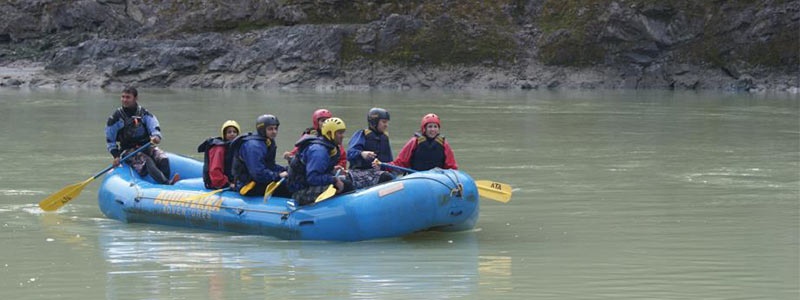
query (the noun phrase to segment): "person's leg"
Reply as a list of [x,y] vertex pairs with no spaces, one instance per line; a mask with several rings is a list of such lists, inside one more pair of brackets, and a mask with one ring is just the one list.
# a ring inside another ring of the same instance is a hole
[[156,183],[163,184],[167,184],[168,180],[161,171],[156,165],[156,164],[151,157],[147,155],[143,155],[144,161],[144,168],[147,172],[153,179]]
[[392,173],[383,171],[385,172],[381,172],[379,177],[378,182],[379,184],[385,182],[390,181],[395,179],[395,177]]
[[245,196],[263,196],[265,192],[267,185],[268,184],[256,183],[250,190],[246,191]]
[[290,192],[288,188],[288,183],[287,185],[285,182],[280,185],[273,191],[272,196],[278,197],[291,198],[292,196],[292,192]]
[[150,153],[151,156],[156,163],[158,168],[165,178],[169,181],[171,173],[168,157],[164,151],[157,147],[152,147]]

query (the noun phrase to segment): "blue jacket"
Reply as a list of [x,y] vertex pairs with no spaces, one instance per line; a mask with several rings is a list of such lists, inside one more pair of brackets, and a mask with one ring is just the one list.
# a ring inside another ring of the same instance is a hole
[[232,144],[234,156],[233,171],[236,181],[237,188],[247,184],[251,181],[255,181],[256,183],[267,184],[271,182],[280,180],[279,173],[286,171],[286,168],[275,163],[276,149],[275,143],[271,140],[256,134],[249,133],[239,137]]
[[319,137],[304,137],[296,144],[299,148],[299,154],[293,159],[289,185],[290,190],[297,191],[312,186],[322,186],[329,185],[334,183],[334,179],[331,173],[333,169],[338,163],[340,154],[339,148],[325,138]]
[[134,113],[126,112],[125,108],[119,107],[109,116],[105,130],[107,149],[114,157],[119,157],[121,151],[145,144],[149,141],[151,137],[157,137],[162,138],[159,123],[156,117],[148,111],[142,107],[137,105]]
[[350,169],[367,169],[372,168],[372,161],[367,161],[361,157],[361,151],[371,151],[376,153],[378,159],[382,162],[389,162],[393,161],[393,158],[389,142],[388,135],[382,133],[378,133],[369,129],[363,129],[354,133],[349,142],[347,153],[347,159],[350,163]]

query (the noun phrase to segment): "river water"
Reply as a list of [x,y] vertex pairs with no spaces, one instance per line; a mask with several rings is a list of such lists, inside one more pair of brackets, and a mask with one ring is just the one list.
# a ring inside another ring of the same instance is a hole
[[514,186],[512,202],[505,204],[482,199],[480,220],[473,231],[453,233],[422,233],[400,238],[351,243],[283,241],[273,238],[143,224],[127,224],[105,218],[97,208],[97,180],[57,213],[43,213],[35,203],[66,185],[82,181],[108,165],[111,158],[104,148],[103,126],[107,117],[119,103],[118,91],[84,90],[0,90],[0,226],[0,299],[210,299],[279,298],[436,299],[449,298],[490,299],[798,299],[800,295],[800,97],[796,96],[651,91],[413,92],[230,91],[220,90],[140,90],[140,103],[158,116],[164,133],[163,149],[202,159],[194,149],[206,136],[216,135],[223,120],[236,118],[249,132],[257,115],[270,112],[281,118],[278,152],[287,151],[303,129],[310,125],[310,113],[323,106],[347,121],[348,135],[364,125],[366,111],[375,105],[391,110],[390,130],[394,154],[418,127],[421,116],[432,111],[443,117],[442,131],[453,147],[460,167],[477,179],[490,179]]

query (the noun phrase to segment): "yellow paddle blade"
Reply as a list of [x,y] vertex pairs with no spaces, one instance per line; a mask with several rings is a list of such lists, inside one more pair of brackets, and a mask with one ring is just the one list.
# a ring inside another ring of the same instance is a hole
[[267,187],[264,196],[264,202],[266,202],[269,198],[271,195],[283,181],[284,180],[279,180],[281,181],[274,181],[267,185]]
[[208,197],[223,191],[225,188],[221,189],[215,190],[214,191],[196,195],[188,197],[182,199],[182,201],[194,201]]
[[82,182],[70,185],[49,196],[40,202],[39,205],[44,211],[54,211],[58,209],[79,195],[84,187],[94,180],[94,176]]
[[336,190],[333,184],[330,184],[328,188],[315,199],[315,203],[323,201],[335,195],[336,191]]
[[512,189],[510,185],[503,183],[485,180],[477,180],[475,182],[478,188],[479,195],[486,198],[497,201],[505,203],[509,202],[512,195]]

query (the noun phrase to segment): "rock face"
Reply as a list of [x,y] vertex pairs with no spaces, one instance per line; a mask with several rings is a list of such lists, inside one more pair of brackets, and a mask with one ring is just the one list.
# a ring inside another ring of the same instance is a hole
[[[532,0],[483,1],[415,0],[404,1],[322,0],[9,0],[0,3],[0,86],[122,86],[259,88],[284,87],[346,88],[646,88],[756,90],[797,90],[800,85],[800,2],[776,0],[739,0],[719,2],[679,0],[661,1],[586,0],[580,1]],[[27,72],[10,72],[15,68],[23,68]]]

